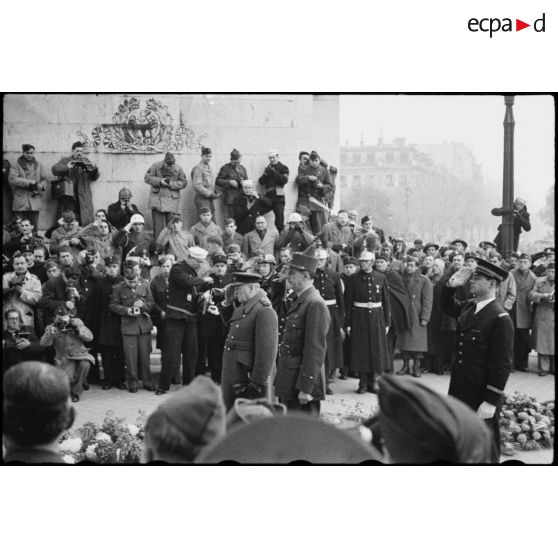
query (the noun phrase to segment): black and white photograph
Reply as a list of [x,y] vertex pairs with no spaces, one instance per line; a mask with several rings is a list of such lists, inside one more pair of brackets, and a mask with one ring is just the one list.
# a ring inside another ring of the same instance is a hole
[[130,93],[5,93],[3,97],[3,248],[3,462],[9,464],[361,464],[551,464],[554,458],[555,330],[555,97],[546,94]]

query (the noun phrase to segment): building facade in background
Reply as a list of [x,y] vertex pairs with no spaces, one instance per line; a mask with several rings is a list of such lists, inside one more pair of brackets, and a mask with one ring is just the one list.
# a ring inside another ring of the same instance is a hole
[[485,207],[490,207],[490,197],[484,192],[482,170],[470,149],[461,143],[447,142],[426,145],[408,144],[405,137],[397,137],[390,143],[379,137],[376,145],[366,145],[362,140],[358,146],[345,145],[341,149],[340,155],[341,169],[340,173],[341,205],[349,209],[359,208],[359,215],[372,214],[378,226],[393,236],[420,237],[426,240],[447,242],[458,235],[465,235],[474,240],[485,240],[494,235],[494,223]]

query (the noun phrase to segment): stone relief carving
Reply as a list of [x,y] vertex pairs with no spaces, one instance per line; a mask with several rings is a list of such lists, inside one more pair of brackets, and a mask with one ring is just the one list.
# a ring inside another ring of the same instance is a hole
[[194,131],[183,124],[181,114],[179,126],[175,126],[167,106],[154,98],[146,99],[143,109],[140,99],[136,97],[125,98],[119,106],[112,119],[112,124],[102,124],[94,128],[91,132],[91,139],[80,130],[77,134],[86,147],[97,148],[102,144],[105,150],[111,152],[140,153],[166,152],[170,151],[178,152],[185,148],[191,150],[199,149],[208,134],[203,134],[196,138]]

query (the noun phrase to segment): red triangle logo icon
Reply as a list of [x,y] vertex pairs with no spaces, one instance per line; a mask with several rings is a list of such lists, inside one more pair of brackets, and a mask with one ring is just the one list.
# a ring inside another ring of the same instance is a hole
[[519,31],[528,27],[530,27],[530,24],[524,22],[518,19],[516,19],[516,31]]

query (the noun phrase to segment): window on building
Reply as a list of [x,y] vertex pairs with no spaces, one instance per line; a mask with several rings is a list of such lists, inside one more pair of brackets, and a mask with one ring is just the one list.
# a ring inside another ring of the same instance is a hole
[[369,152],[367,155],[367,161],[368,163],[373,165],[375,162],[375,153],[373,152]]
[[375,186],[376,184],[375,175],[368,175],[367,180],[368,185],[371,186]]
[[386,186],[392,186],[393,184],[393,175],[388,174],[385,178],[385,182]]
[[409,153],[405,151],[406,152],[400,152],[400,163],[403,164],[408,164],[409,162]]
[[351,163],[352,161],[352,152],[346,152],[345,155],[345,162],[347,163]]
[[360,160],[362,164],[366,163],[367,158],[367,154],[364,152],[360,154]]
[[394,160],[394,156],[393,152],[389,151],[386,154],[386,163],[389,164],[393,164]]
[[406,174],[402,174],[400,175],[400,179],[399,181],[400,185],[405,186],[407,185],[408,181],[408,175]]

